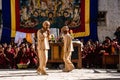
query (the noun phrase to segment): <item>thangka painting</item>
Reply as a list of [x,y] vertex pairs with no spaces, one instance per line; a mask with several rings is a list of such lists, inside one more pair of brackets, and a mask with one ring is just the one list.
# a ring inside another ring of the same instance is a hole
[[28,32],[32,33],[35,32],[42,27],[42,25],[43,21],[47,20],[50,21],[51,25],[50,27],[53,28],[57,28],[61,29],[64,25],[66,25],[71,29],[73,30],[74,36],[75,37],[84,36],[88,36],[90,32],[89,24],[90,8],[90,1],[92,0],[15,0],[15,4],[16,20],[17,23],[16,28],[17,31]]
[[64,25],[68,25],[70,28],[74,28],[79,27],[81,23],[80,20],[80,11],[81,13],[80,4],[80,0],[20,0],[20,28],[25,28],[23,29],[30,28],[37,29],[41,28],[43,21],[47,20],[50,21],[51,25],[51,28],[60,28],[64,26]]

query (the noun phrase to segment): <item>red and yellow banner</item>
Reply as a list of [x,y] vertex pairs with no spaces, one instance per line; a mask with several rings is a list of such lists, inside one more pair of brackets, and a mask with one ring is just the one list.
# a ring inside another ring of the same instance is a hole
[[[15,37],[16,31],[18,31],[28,33],[36,33],[37,30],[42,27],[42,22],[46,20],[50,21],[51,25],[51,28],[57,28],[61,29],[64,25],[68,25],[71,30],[73,30],[74,36],[76,38],[81,38],[79,37],[86,38],[97,39],[97,21],[98,4],[98,0],[48,0],[50,1],[46,0],[3,0],[2,2],[2,6],[3,12],[2,10],[3,18],[3,34],[2,38],[5,42],[5,36],[8,37]],[[8,33],[8,35],[5,35],[5,33]]]
[[90,0],[81,0],[81,17],[80,15],[81,19],[81,26],[79,28],[73,29],[74,31],[74,37],[83,37],[91,35],[90,34]]

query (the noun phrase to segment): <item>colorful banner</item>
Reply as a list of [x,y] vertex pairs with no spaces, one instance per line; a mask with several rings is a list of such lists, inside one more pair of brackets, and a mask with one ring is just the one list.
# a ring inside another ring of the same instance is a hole
[[50,1],[46,0],[15,0],[17,4],[16,7],[16,14],[17,18],[16,19],[17,23],[16,28],[17,31],[28,32],[30,33],[35,32],[40,28],[42,27],[42,25],[43,21],[47,20],[50,21],[51,24],[51,28],[59,28],[59,29],[65,25],[67,25],[72,29],[80,27],[81,22],[80,17],[81,11],[80,13],[81,8],[81,4],[80,1],[82,0],[48,0]]
[[97,40],[97,21],[95,21],[97,17],[98,3],[98,1],[96,0],[4,0],[2,1],[3,19],[3,33],[5,33],[7,30],[7,34],[9,31],[9,35],[4,34],[1,40],[4,40],[4,36],[8,37],[10,40],[10,37],[15,37],[16,31],[18,31],[28,33],[36,33],[36,31],[42,27],[42,22],[46,20],[50,21],[51,25],[51,28],[59,28],[59,29],[65,25],[68,25],[71,30],[73,30],[74,36],[76,38],[92,39]]

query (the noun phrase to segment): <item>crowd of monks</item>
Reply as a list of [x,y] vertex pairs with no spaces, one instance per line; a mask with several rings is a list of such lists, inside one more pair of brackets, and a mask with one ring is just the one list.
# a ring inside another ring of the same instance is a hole
[[[28,68],[36,68],[38,65],[38,59],[37,55],[38,55],[36,48],[36,45],[35,44],[31,44],[24,42],[18,47],[17,44],[11,44],[3,43],[5,44],[0,44],[0,68],[4,69],[5,68],[14,68],[18,69],[17,64],[28,64]],[[119,53],[120,45],[116,39],[111,40],[109,37],[105,37],[105,40],[103,42],[99,42],[99,41],[94,42],[91,40],[89,40],[85,43],[82,39],[81,41],[83,44],[82,57],[82,61],[83,67],[89,67],[87,66],[91,67],[96,66],[101,67],[102,65],[102,55],[118,55]]]

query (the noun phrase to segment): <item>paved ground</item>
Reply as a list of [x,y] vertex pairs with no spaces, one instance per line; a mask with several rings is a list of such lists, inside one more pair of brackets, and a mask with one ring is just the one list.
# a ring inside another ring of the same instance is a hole
[[104,69],[75,69],[71,72],[62,72],[62,70],[53,70],[47,69],[47,71],[49,75],[39,75],[37,74],[35,69],[28,69],[24,70],[16,69],[18,70],[14,69],[0,69],[0,80],[120,80],[120,73],[116,72],[118,71],[114,69],[106,69],[108,70]]

